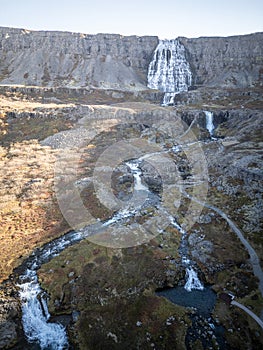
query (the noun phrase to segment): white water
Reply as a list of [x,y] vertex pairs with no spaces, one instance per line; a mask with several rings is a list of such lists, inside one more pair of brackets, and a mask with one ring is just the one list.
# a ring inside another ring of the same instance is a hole
[[175,104],[174,103],[176,94],[178,94],[178,92],[166,92],[164,95],[163,100],[161,105],[163,106],[167,106]]
[[120,222],[131,217],[135,215],[137,210],[130,208],[132,209],[127,208],[119,211],[115,214],[108,220],[101,226],[103,226],[105,227],[115,223]]
[[[20,298],[22,302],[22,321],[25,334],[29,342],[34,342],[38,343],[41,349],[61,350],[68,347],[67,337],[65,328],[60,324],[48,322],[50,315],[48,311],[47,302],[41,295],[43,292],[39,284],[37,274],[37,270],[41,265],[57,255],[73,243],[79,241],[88,235],[88,231],[84,229],[82,231],[74,232],[68,234],[48,244],[40,251],[32,259],[27,265],[27,270],[20,277],[20,281],[19,285],[20,291]],[[101,226],[107,226],[124,220],[135,215],[139,208],[135,199],[129,206],[119,211]],[[146,194],[142,199],[147,198],[148,188],[142,184],[141,177],[141,171],[139,167],[139,162],[133,161],[127,163],[134,177],[134,191]]]
[[184,287],[187,291],[191,292],[193,289],[198,290],[203,290],[204,288],[197,275],[197,274],[191,266],[190,267],[186,269],[186,276],[187,280]]
[[[182,257],[182,265],[186,267],[186,282],[184,286],[185,289],[189,292],[190,292],[194,289],[201,290],[205,289],[198,277],[197,273],[193,268],[191,265],[191,260],[187,257],[186,252]],[[172,225],[181,233],[182,237],[182,244],[184,247],[182,250],[185,250],[185,243],[187,233],[177,222],[173,217],[169,215],[169,218]]]
[[209,132],[210,136],[213,137],[214,126],[213,121],[213,113],[208,111],[203,112],[205,113],[206,119],[206,128]]
[[126,163],[131,170],[135,181],[134,184],[134,189],[138,191],[149,191],[147,187],[144,185],[142,183],[141,177],[142,173],[137,162],[128,162]]
[[50,316],[45,298],[42,297],[43,291],[39,284],[37,274],[37,269],[51,258],[55,257],[62,251],[73,243],[78,241],[88,234],[84,231],[80,231],[78,232],[72,232],[48,244],[34,256],[32,260],[27,264],[28,268],[19,278],[20,282],[18,285],[20,289],[20,297],[22,304],[22,321],[25,334],[29,342],[34,342],[38,343],[41,349],[61,350],[68,348],[68,342],[65,328],[60,324],[48,322]]
[[[60,324],[48,322],[50,315],[48,311],[47,302],[41,295],[43,292],[39,284],[37,276],[37,270],[41,265],[57,255],[72,244],[79,241],[84,238],[90,233],[84,229],[77,232],[72,232],[48,244],[40,251],[36,254],[28,264],[28,268],[20,277],[20,281],[19,285],[20,291],[20,298],[22,302],[22,321],[25,334],[29,342],[34,342],[38,343],[41,349],[61,350],[68,347],[67,337],[65,328]],[[137,205],[135,208],[136,198],[130,206],[119,211],[101,226],[107,226],[124,220],[135,215],[139,208]],[[144,191],[146,195],[142,198],[147,197],[148,188],[142,184],[141,177],[141,171],[139,168],[139,162],[133,161],[127,163],[134,177],[134,190],[139,192]]]
[[[22,317],[24,332],[29,342],[34,342],[38,343],[41,349],[61,350],[68,348],[67,334],[65,328],[60,324],[48,322],[50,316],[45,298],[41,295],[43,291],[38,283],[37,270],[41,265],[57,255],[72,244],[81,240],[90,234],[89,230],[85,229],[76,232],[72,232],[49,243],[35,254],[32,255],[32,259],[27,264],[27,270],[20,277],[20,296],[22,303]],[[142,173],[139,167],[140,161],[132,161],[125,163],[129,166],[134,177],[134,190],[140,193],[144,193],[146,199],[149,192],[148,188],[142,184],[141,177]],[[188,279],[185,285],[185,289],[189,291],[193,289],[204,289],[198,278],[196,273],[190,265],[190,260],[184,255],[182,259],[185,266],[187,266],[186,272]],[[124,220],[135,215],[142,205],[140,206],[130,206],[119,211],[101,226],[107,226]],[[186,233],[173,217],[168,214],[170,223],[179,230],[182,236],[186,236]],[[133,204],[137,204],[135,200]],[[144,158],[148,157],[145,154]]]
[[28,270],[26,275],[22,276],[25,280],[27,279],[30,281],[20,284],[20,297],[22,301],[22,318],[24,330],[25,333],[29,342],[37,341],[39,344],[41,349],[61,350],[67,348],[68,343],[65,329],[62,325],[54,323],[47,323],[50,316],[48,310],[46,300],[40,296],[42,292],[37,279],[36,271],[32,270]]
[[142,182],[141,178],[142,172],[140,168],[139,167],[139,161],[128,161],[130,162],[126,162],[126,164],[130,169],[134,178],[134,191],[144,191],[145,195],[141,197],[137,197],[135,194],[134,197],[131,201],[129,201],[126,208],[122,209],[117,212],[108,220],[104,223],[103,224],[104,227],[114,224],[118,222],[122,222],[127,219],[136,215],[136,214],[143,204],[148,196],[149,190],[146,186],[142,184]]
[[149,65],[148,74],[148,88],[157,89],[165,92],[162,105],[166,106],[174,103],[174,98],[176,94],[185,91],[187,91],[192,82],[192,76],[189,64],[186,59],[184,46],[176,39],[171,40],[161,40],[155,50],[153,59]]

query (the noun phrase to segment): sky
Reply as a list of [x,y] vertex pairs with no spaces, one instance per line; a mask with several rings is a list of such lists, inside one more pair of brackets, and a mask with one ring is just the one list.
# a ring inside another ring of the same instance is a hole
[[0,0],[0,26],[30,29],[35,30],[59,30],[85,33],[89,34],[104,33],[116,33],[124,35],[156,35],[160,38],[175,38],[179,36],[191,37],[210,36],[226,36],[246,34],[263,31],[263,0],[140,0],[19,0]]

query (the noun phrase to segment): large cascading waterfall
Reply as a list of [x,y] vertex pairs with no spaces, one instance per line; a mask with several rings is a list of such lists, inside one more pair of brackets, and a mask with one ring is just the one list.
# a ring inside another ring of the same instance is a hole
[[186,59],[184,46],[180,43],[178,39],[174,39],[172,40],[161,40],[155,50],[153,59],[149,65],[148,74],[148,87],[152,89],[157,89],[165,92],[162,104],[164,106],[173,104],[175,95],[183,91],[187,91],[192,81],[192,76],[189,64]]

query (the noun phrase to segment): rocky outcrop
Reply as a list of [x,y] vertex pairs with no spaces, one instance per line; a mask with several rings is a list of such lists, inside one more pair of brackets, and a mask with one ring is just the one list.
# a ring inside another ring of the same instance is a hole
[[[53,86],[111,89],[134,91],[147,90],[147,76],[148,68],[159,39],[155,36],[129,36],[125,37],[117,34],[101,34],[93,35],[65,32],[35,31],[1,27],[0,32],[0,84],[20,84],[30,86]],[[192,84],[196,86],[243,87],[262,85],[263,71],[263,32],[248,35],[228,37],[207,37],[192,39],[180,37],[179,41],[185,46],[186,56],[192,70]]]
[[5,287],[0,286],[0,348],[5,349],[9,348],[16,343],[18,336],[20,332],[20,322],[18,321],[20,314],[20,308],[15,289],[13,286],[7,284],[3,286]]

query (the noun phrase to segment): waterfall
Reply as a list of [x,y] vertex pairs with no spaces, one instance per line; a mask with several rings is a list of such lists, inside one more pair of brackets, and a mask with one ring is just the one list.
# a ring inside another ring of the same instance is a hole
[[163,106],[167,106],[172,105],[174,104],[175,94],[176,96],[177,92],[166,92],[164,95],[163,100],[161,105]]
[[[143,206],[148,207],[149,203],[157,207],[159,200],[154,199],[149,189],[142,182],[142,171],[140,167],[141,160],[148,158],[150,155],[145,155],[136,160],[131,160],[126,163],[134,177],[134,189],[133,200],[129,201],[129,205],[116,213],[104,223],[96,223],[74,232],[72,231],[46,244],[41,248],[37,249],[27,260],[22,269],[22,273],[19,269],[19,281],[17,284],[20,289],[19,293],[22,306],[22,321],[25,334],[29,342],[34,343],[42,349],[62,350],[69,347],[66,330],[61,324],[49,322],[50,315],[48,309],[46,300],[43,296],[43,291],[38,281],[37,271],[41,266],[60,254],[63,250],[93,234],[100,232],[103,228],[119,222],[121,223],[135,215]],[[183,264],[186,268],[186,274],[188,278],[184,288],[188,291],[194,289],[204,289],[198,278],[196,273],[191,266],[187,254],[182,256]],[[186,232],[177,222],[172,216],[167,213],[171,223],[182,235],[183,242],[186,240]],[[166,211],[165,209],[158,206],[159,210]]]
[[93,228],[87,227],[75,232],[70,232],[48,243],[43,247],[33,253],[26,264],[23,272],[19,277],[19,281],[18,286],[20,289],[19,293],[22,305],[22,321],[25,334],[29,342],[37,343],[41,349],[62,350],[68,348],[68,341],[65,327],[60,324],[49,322],[50,315],[48,309],[47,303],[43,295],[43,291],[38,281],[37,271],[42,264],[46,263],[51,259],[58,255],[65,249],[73,244],[81,241],[92,233],[96,233],[100,228],[124,221],[135,215],[145,202],[147,206],[147,201],[149,190],[141,181],[142,170],[139,167],[140,161],[133,160],[126,163],[130,169],[134,177],[134,198],[130,202],[128,207],[118,211],[118,212],[104,223],[94,224]]
[[206,119],[206,129],[208,130],[211,137],[212,139],[213,137],[214,126],[213,121],[213,113],[208,111],[203,112],[205,113]]
[[146,186],[142,184],[141,178],[142,172],[139,167],[139,163],[134,161],[131,161],[126,163],[129,168],[130,168],[133,175],[135,181],[134,185],[134,189],[136,190],[143,191],[149,191],[147,187]]
[[24,330],[29,342],[38,342],[41,349],[45,349],[62,350],[66,348],[68,344],[66,332],[65,328],[62,325],[48,322],[50,315],[48,311],[46,300],[40,296],[42,291],[37,280],[37,273],[33,270],[27,270],[27,273],[20,279],[25,279],[24,283],[20,284],[20,297],[22,301],[22,318]]
[[139,167],[140,161],[136,160],[132,160],[125,163],[130,169],[134,179],[134,193],[133,198],[128,202],[127,206],[117,212],[108,220],[102,225],[105,227],[114,224],[118,222],[122,222],[125,220],[135,216],[147,199],[148,198],[149,190],[142,182],[141,175],[142,177],[142,172]]
[[187,244],[186,242],[187,238],[187,234],[185,230],[180,226],[172,216],[169,216],[171,224],[182,234],[182,236],[180,248],[180,252],[182,256],[182,265],[187,268],[186,269],[186,282],[184,286],[185,290],[189,291],[190,293],[193,289],[198,290],[203,290],[204,288],[201,282],[198,277],[197,273],[193,268],[191,265],[191,261],[187,253]]
[[197,274],[191,266],[190,267],[186,269],[186,275],[187,281],[185,284],[184,288],[188,291],[192,291],[192,289],[201,290],[205,289],[204,288],[197,275]]
[[155,50],[153,59],[149,65],[148,74],[148,87],[152,89],[159,89],[165,93],[162,105],[166,106],[174,103],[174,99],[175,95],[183,91],[187,91],[192,81],[192,77],[189,64],[186,59],[185,54],[185,49],[178,39],[171,40],[161,40]]
[[29,257],[23,272],[19,277],[18,287],[20,288],[19,294],[22,304],[22,319],[24,331],[28,341],[38,343],[41,349],[45,349],[60,350],[68,348],[68,343],[66,329],[60,324],[49,322],[50,315],[47,306],[47,302],[43,296],[43,292],[38,281],[37,271],[42,264],[47,262],[72,244],[78,242],[88,234],[84,231],[79,231],[77,232],[71,232],[45,245],[44,247],[37,250]]

